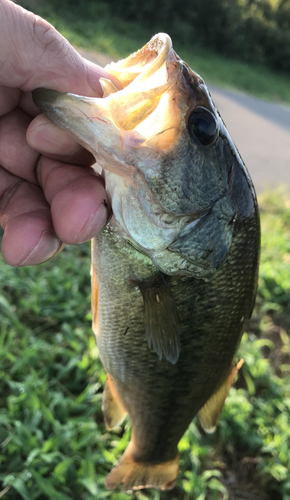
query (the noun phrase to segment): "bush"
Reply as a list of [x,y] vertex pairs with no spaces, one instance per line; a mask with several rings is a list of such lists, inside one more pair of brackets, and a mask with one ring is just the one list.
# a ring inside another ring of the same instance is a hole
[[249,62],[264,64],[284,72],[290,72],[290,0],[185,0],[181,2],[177,0],[160,0],[156,9],[156,0],[148,0],[144,2],[138,2],[134,0],[101,0],[97,2],[90,0],[83,1],[75,0],[65,0],[61,3],[56,0],[49,0],[45,5],[50,5],[55,12],[62,12],[63,16],[78,16],[83,19],[97,19],[101,13],[128,21],[133,21],[156,32],[161,31],[169,32],[175,39],[188,45],[192,44],[205,46],[222,54]]

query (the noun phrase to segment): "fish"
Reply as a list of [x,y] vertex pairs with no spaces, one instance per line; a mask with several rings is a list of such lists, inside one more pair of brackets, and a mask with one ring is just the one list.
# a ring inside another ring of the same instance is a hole
[[110,79],[101,79],[103,98],[96,98],[60,93],[50,89],[36,89],[33,93],[34,102],[54,123],[67,132],[95,156],[97,172],[101,171],[112,208],[112,215],[106,226],[92,241],[92,305],[93,327],[102,363],[107,373],[103,394],[102,409],[108,430],[118,428],[128,414],[132,426],[130,443],[122,456],[105,480],[106,487],[113,490],[122,484],[125,491],[149,487],[169,489],[175,486],[179,470],[178,443],[194,417],[198,415],[201,427],[207,432],[214,432],[226,397],[242,361],[236,365],[236,354],[245,325],[252,313],[257,287],[260,246],[260,229],[258,205],[252,181],[202,78],[177,55],[167,34],[158,33],[142,48],[125,59],[107,66],[106,70],[119,80],[121,88],[117,89]]

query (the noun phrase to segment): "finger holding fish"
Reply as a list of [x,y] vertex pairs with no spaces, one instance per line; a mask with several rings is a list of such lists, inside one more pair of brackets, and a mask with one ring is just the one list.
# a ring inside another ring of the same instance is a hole
[[76,142],[64,131],[55,126],[45,115],[40,114],[29,125],[26,132],[26,140],[30,147],[47,157],[67,163],[82,166],[92,165],[94,162],[94,158],[87,150],[83,148]]
[[[78,243],[93,237],[105,224],[109,215],[106,193],[103,182],[90,167],[94,162],[93,156],[70,137],[50,122],[44,115],[40,115],[33,120],[21,110],[17,109],[0,117],[0,157],[1,171],[0,212],[1,224],[5,231],[0,248],[5,261],[12,266],[17,266],[37,264],[55,256],[62,246],[62,242],[69,243]],[[44,186],[39,180],[43,176],[50,179],[48,190],[47,182],[43,191],[39,188]],[[52,214],[49,208],[52,203]],[[53,162],[47,158],[59,161]],[[44,153],[43,157],[38,153]]]

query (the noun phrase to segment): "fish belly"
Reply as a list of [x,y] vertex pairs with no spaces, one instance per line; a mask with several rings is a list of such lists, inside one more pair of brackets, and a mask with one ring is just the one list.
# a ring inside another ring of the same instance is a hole
[[140,285],[159,273],[149,257],[142,254],[107,227],[93,240],[93,268],[98,290],[93,296],[94,328],[102,362],[113,382],[118,399],[125,412],[129,414],[132,425],[131,452],[136,462],[156,465],[176,460],[178,443],[192,419],[219,387],[227,375],[240,340],[245,319],[250,317],[257,274],[257,240],[254,220],[236,237],[227,260],[210,282],[184,276],[167,277],[180,320],[181,329],[180,340],[180,354],[177,363],[173,364],[164,359],[160,360],[153,348],[149,349],[145,333],[143,310],[144,306]]

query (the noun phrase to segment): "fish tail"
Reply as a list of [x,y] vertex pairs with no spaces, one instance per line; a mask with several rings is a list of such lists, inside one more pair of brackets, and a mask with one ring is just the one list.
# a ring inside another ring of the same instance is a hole
[[154,464],[137,461],[134,459],[132,451],[132,443],[131,441],[127,449],[117,465],[112,470],[105,480],[105,486],[109,489],[115,489],[119,484],[124,483],[123,490],[126,491],[152,487],[162,489],[160,490],[172,489],[175,485],[179,470],[179,455],[173,460],[157,464]]

